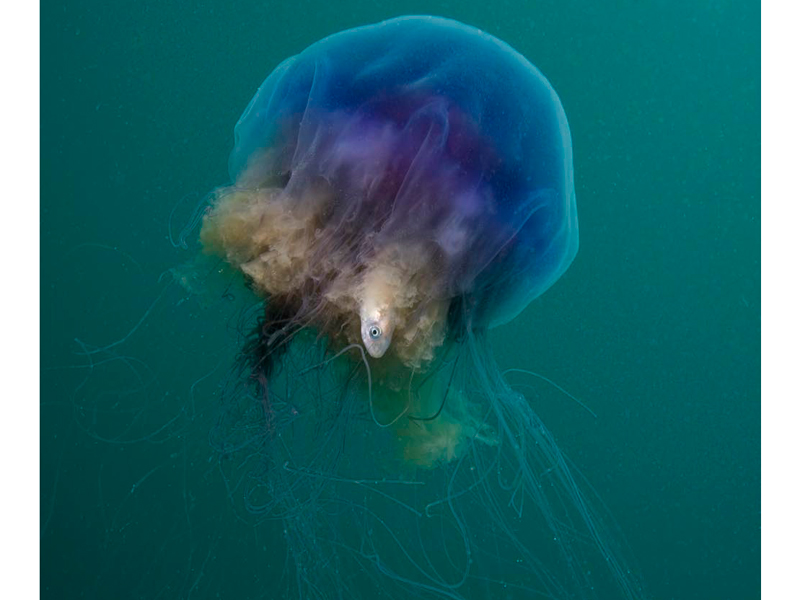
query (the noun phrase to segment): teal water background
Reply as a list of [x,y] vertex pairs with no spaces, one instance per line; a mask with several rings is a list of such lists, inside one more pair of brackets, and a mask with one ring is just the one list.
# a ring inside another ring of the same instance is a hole
[[[512,323],[494,332],[495,350],[501,365],[533,369],[571,391],[598,414],[597,420],[539,382],[536,410],[615,516],[650,597],[662,599],[759,598],[760,520],[759,429],[760,225],[759,4],[752,2],[553,2],[505,3],[141,2],[42,3],[41,193],[42,383],[42,596],[46,598],[170,597],[253,597],[267,575],[269,537],[220,514],[229,507],[211,469],[189,463],[204,455],[211,416],[200,408],[215,376],[222,378],[230,323],[193,307],[171,289],[147,312],[164,288],[158,276],[188,258],[168,241],[190,217],[193,201],[225,180],[234,123],[260,83],[279,62],[329,33],[402,14],[431,13],[459,19],[504,39],[544,71],[562,99],[572,129],[581,241],[578,257],[563,279]],[[112,403],[89,415],[78,399],[90,394],[102,400],[109,381],[124,389],[158,388],[158,403],[114,415]],[[121,348],[129,360],[90,365],[80,343],[105,345],[127,335],[143,315],[147,317]],[[186,491],[202,489],[207,477],[209,493],[196,496]]]

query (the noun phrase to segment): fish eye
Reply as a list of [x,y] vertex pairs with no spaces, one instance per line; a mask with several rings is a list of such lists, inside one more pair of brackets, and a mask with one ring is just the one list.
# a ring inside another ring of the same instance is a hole
[[371,339],[377,339],[381,336],[382,332],[380,327],[374,325],[370,327],[368,332]]

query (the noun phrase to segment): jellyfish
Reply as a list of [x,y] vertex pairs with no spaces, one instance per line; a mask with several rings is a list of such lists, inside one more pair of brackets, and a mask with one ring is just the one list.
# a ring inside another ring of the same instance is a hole
[[237,123],[229,167],[231,183],[214,191],[199,233],[204,252],[238,275],[259,299],[256,318],[241,350],[237,375],[224,387],[224,408],[211,440],[223,455],[244,457],[230,469],[228,489],[236,490],[247,513],[283,523],[283,546],[294,573],[282,593],[299,598],[355,597],[508,598],[640,597],[639,586],[620,554],[611,521],[561,451],[525,396],[508,385],[493,358],[486,332],[511,320],[559,279],[577,254],[578,232],[570,134],[564,111],[553,87],[526,58],[493,36],[452,20],[423,16],[397,18],[331,35],[281,63],[262,84]]

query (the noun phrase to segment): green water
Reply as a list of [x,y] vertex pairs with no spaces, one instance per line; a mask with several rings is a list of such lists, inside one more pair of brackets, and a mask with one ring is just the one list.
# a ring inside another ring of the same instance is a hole
[[[158,276],[188,257],[167,238],[178,233],[201,195],[227,180],[226,162],[235,121],[262,80],[279,61],[332,32],[406,13],[438,13],[479,27],[509,42],[539,67],[559,92],[572,129],[581,242],[578,258],[560,282],[493,337],[500,364],[533,369],[573,392],[599,416],[595,418],[544,386],[536,410],[615,517],[649,597],[661,599],[759,598],[760,238],[759,3],[749,2],[592,2],[573,0],[521,3],[142,2],[122,1],[42,4],[42,487],[42,596],[48,598],[265,597],[284,565],[269,563],[272,532],[226,517],[229,503],[208,449],[209,402],[235,343],[230,315],[201,308],[172,289],[165,289]],[[111,360],[86,353],[84,344],[106,345],[134,331]],[[80,399],[90,396],[101,401],[88,407]],[[152,392],[145,407],[141,390]]]

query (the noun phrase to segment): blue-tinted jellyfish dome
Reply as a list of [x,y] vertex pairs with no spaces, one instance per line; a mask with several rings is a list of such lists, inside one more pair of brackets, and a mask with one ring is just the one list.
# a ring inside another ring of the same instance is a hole
[[[229,209],[218,209],[217,215],[239,215],[206,223],[205,245],[218,248],[255,281],[255,287],[270,296],[301,295],[322,301],[342,314],[360,315],[361,337],[372,356],[380,356],[401,336],[398,351],[409,364],[429,356],[444,334],[424,331],[421,323],[440,321],[455,297],[467,300],[471,327],[490,326],[509,321],[560,277],[577,253],[578,237],[569,128],[560,101],[547,80],[531,63],[505,43],[481,31],[450,20],[431,17],[405,17],[332,35],[284,62],[266,79],[238,122],[229,167],[235,190],[251,190],[250,196],[228,194]],[[244,217],[282,223],[276,231],[236,231]],[[377,323],[371,334],[381,332],[385,347],[371,342],[369,323]],[[325,312],[317,301],[308,309]]]
[[297,577],[283,577],[297,593],[269,590],[274,597],[553,598],[638,597],[638,589],[616,553],[601,519],[528,399],[507,384],[489,349],[487,329],[512,319],[563,274],[577,253],[578,235],[569,129],[560,100],[541,72],[508,45],[479,30],[439,17],[405,17],[332,35],[279,65],[263,83],[237,124],[229,166],[232,183],[216,191],[199,235],[205,249],[240,271],[259,298],[260,315],[240,355],[240,367],[221,392],[225,411],[211,437],[230,471],[227,489],[239,492],[248,513],[282,521],[285,547]]

